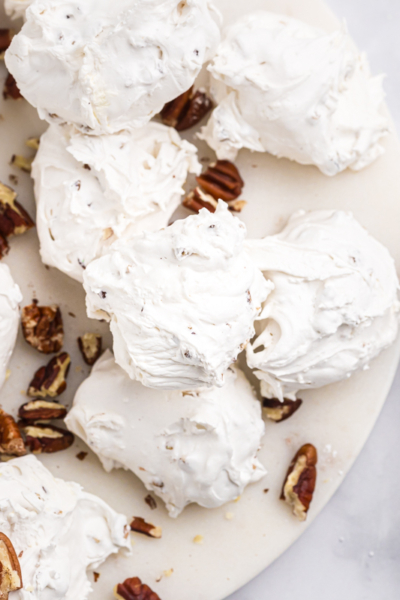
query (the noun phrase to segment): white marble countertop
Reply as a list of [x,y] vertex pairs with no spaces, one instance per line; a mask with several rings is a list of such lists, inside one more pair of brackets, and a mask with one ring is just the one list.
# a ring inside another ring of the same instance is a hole
[[[291,548],[253,581],[231,596],[228,600],[287,600],[293,597],[302,600],[400,600],[400,443],[399,439],[400,421],[400,368],[384,409],[367,443],[348,476],[322,513]],[[361,49],[367,52],[373,73],[387,72],[385,85],[387,101],[400,134],[400,0],[328,0],[328,3],[337,15],[346,19],[351,34]]]

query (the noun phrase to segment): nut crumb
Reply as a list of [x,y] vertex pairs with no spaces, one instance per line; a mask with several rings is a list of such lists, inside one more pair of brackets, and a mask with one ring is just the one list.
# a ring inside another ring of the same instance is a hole
[[144,499],[144,500],[146,503],[150,508],[150,509],[154,510],[157,508],[157,504],[155,499],[149,493]]
[[269,492],[269,488],[266,488],[262,491],[266,494]]
[[85,460],[85,459],[88,455],[88,453],[84,451],[80,451],[76,456],[77,459],[81,461]]
[[197,535],[193,538],[193,542],[196,544],[202,544],[204,540],[204,537],[201,535]]
[[163,574],[165,577],[169,577],[173,574],[174,570],[175,569],[171,568],[167,570],[165,570],[164,569]]
[[98,572],[93,571],[93,576],[95,584],[96,583],[100,577],[100,573]]
[[228,520],[232,520],[234,517],[234,513],[230,512],[226,512],[228,513],[225,513],[225,519]]

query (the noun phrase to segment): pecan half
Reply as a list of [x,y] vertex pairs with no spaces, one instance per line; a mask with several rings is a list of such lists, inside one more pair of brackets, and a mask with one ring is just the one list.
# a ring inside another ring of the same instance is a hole
[[22,98],[22,96],[19,89],[13,76],[9,73],[5,82],[3,90],[3,97],[4,99],[13,98],[11,99],[17,100]]
[[0,59],[4,58],[5,51],[7,50],[11,43],[13,36],[13,30],[9,29],[1,28],[0,31]]
[[8,254],[9,249],[9,245],[6,238],[1,234],[0,235],[0,259],[4,257],[7,253]]
[[10,188],[0,182],[0,234],[5,237],[22,234],[34,226],[34,222],[25,210],[16,200],[17,194]]
[[17,167],[18,168],[25,172],[30,173],[31,173],[33,161],[35,157],[27,158],[21,155],[18,155],[14,154],[11,159],[11,163],[10,161],[11,166]]
[[150,537],[158,539],[162,537],[162,527],[157,527],[151,524],[146,522],[143,518],[139,517],[134,517],[130,525],[131,531],[134,531],[138,533],[141,533]]
[[21,314],[21,319],[23,334],[26,341],[34,348],[40,352],[47,354],[57,352],[62,348],[64,337],[63,323],[60,309],[57,305],[45,306],[39,306],[37,300],[34,300],[32,304],[24,307]]
[[22,456],[26,454],[26,450],[24,444],[19,428],[12,416],[7,414],[0,407],[0,454],[6,454],[12,456]]
[[85,333],[84,335],[78,338],[78,344],[84,360],[88,365],[92,366],[97,360],[100,356],[102,351],[102,336],[97,334],[91,333]]
[[198,90],[194,92],[193,85],[188,91],[180,95],[174,100],[167,103],[160,113],[163,124],[174,127],[177,131],[184,131],[198,124],[213,107],[213,103],[203,90]]
[[201,208],[206,208],[211,212],[215,212],[217,205],[217,201],[221,199],[228,203],[230,211],[239,212],[246,206],[246,201],[237,199],[243,190],[244,183],[236,166],[229,161],[221,160],[210,165],[205,172],[196,178],[199,185],[194,190],[189,193],[183,201],[183,205],[197,213]]
[[51,359],[47,365],[42,367],[36,371],[33,379],[30,384],[27,392],[29,397],[37,397],[44,398],[48,396],[55,397],[62,393],[66,389],[67,385],[66,379],[71,361],[68,353],[63,352]]
[[20,564],[15,550],[11,541],[4,533],[0,532],[0,599],[6,600],[11,592],[21,589],[23,584]]
[[66,407],[58,402],[39,399],[35,399],[23,404],[19,409],[18,415],[20,419],[27,421],[31,421],[60,419],[64,419],[67,413]]
[[203,189],[217,200],[221,199],[225,201],[229,201],[234,200],[239,197],[244,186],[244,183],[236,166],[228,160],[218,160],[217,162],[210,165],[204,173],[196,177],[196,180]]
[[317,472],[316,468],[317,460],[317,449],[311,444],[304,444],[298,451],[290,464],[282,490],[281,496],[281,500],[285,500],[291,507],[294,515],[301,521],[305,520],[312,500],[316,482]]
[[133,577],[125,580],[122,584],[118,584],[114,589],[114,595],[117,600],[161,600],[159,596],[154,592],[152,591],[150,587],[145,584],[142,584],[141,580],[137,577]]
[[285,398],[282,402],[278,399],[269,399],[263,398],[263,403],[264,413],[267,417],[269,419],[275,422],[282,422],[290,417],[299,409],[302,404],[302,399],[297,399],[294,401]]
[[74,435],[67,430],[56,427],[52,425],[26,424],[24,423],[19,425],[25,436],[25,444],[34,454],[43,453],[52,453],[64,450],[70,447],[74,441]]

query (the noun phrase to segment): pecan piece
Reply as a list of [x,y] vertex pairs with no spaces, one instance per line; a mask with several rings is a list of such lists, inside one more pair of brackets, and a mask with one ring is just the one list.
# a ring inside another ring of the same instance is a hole
[[0,234],[4,237],[8,237],[14,235],[19,235],[30,229],[34,226],[34,222],[25,210],[16,200],[17,194],[10,188],[0,182]]
[[5,82],[3,90],[3,98],[6,99],[11,98],[15,100],[23,98],[15,80],[13,76],[9,73]]
[[60,309],[57,305],[45,306],[39,306],[37,300],[34,300],[32,304],[24,307],[21,314],[21,319],[23,334],[26,341],[34,348],[40,352],[47,354],[57,352],[62,348],[64,336],[63,323]]
[[144,498],[144,500],[146,503],[150,508],[150,509],[154,510],[157,508],[157,504],[154,498],[149,494]]
[[7,50],[11,43],[13,36],[13,30],[9,29],[1,28],[0,31],[0,59],[4,58],[5,51]]
[[91,333],[85,333],[84,335],[78,338],[78,344],[84,360],[88,365],[92,366],[97,360],[100,356],[102,351],[102,336],[97,334]]
[[64,419],[67,413],[66,407],[58,402],[39,399],[34,399],[20,406],[18,414],[20,419],[31,422],[34,421],[42,420]]
[[0,532],[0,599],[7,600],[10,592],[18,590],[22,588],[22,577],[20,565],[16,552],[11,541],[4,533]]
[[6,238],[0,233],[0,259],[2,258],[8,253],[9,249],[9,245]]
[[184,131],[198,124],[213,107],[213,103],[203,90],[197,90],[195,93],[193,86],[187,91],[179,96],[174,100],[167,103],[160,113],[163,124],[174,127],[177,131]]
[[281,496],[281,500],[285,500],[292,508],[293,513],[300,521],[305,521],[309,507],[312,500],[316,482],[317,472],[316,468],[317,460],[317,449],[311,444],[304,444],[298,451],[290,464],[282,490]]
[[26,454],[26,450],[24,444],[20,431],[13,417],[4,412],[0,407],[0,454],[6,454],[12,456],[22,456]]
[[125,580],[122,584],[118,584],[114,589],[114,595],[117,600],[161,600],[159,596],[154,592],[152,591],[150,587],[145,584],[142,584],[141,580],[137,577],[133,577]]
[[70,431],[56,427],[52,425],[28,424],[23,423],[19,425],[25,435],[25,444],[34,454],[43,453],[55,453],[69,448],[74,443],[74,436]]
[[131,531],[134,531],[138,533],[141,533],[149,537],[156,538],[158,539],[162,537],[162,527],[157,527],[151,524],[146,522],[143,518],[139,517],[134,517],[130,525]]
[[28,388],[28,396],[44,398],[48,396],[55,397],[62,393],[66,389],[67,385],[66,379],[71,361],[68,353],[63,352],[51,359],[47,365],[42,367],[37,370]]
[[39,149],[40,143],[40,138],[36,137],[31,137],[26,140],[25,145],[30,148],[36,151]]
[[215,212],[217,205],[217,201],[221,199],[228,203],[230,211],[239,212],[246,206],[246,201],[237,199],[243,190],[244,183],[236,166],[228,160],[220,160],[208,166],[207,170],[196,178],[199,185],[192,191],[188,195],[183,201],[183,205],[197,213],[201,208],[206,208],[211,212]]
[[278,399],[271,399],[263,398],[263,403],[264,413],[267,417],[269,419],[275,422],[280,422],[285,420],[292,416],[300,407],[302,403],[302,399],[297,399],[294,401],[285,398],[282,402]]
[[10,161],[11,166],[17,167],[18,168],[25,172],[30,173],[31,173],[32,167],[32,163],[34,159],[34,157],[30,158],[27,158],[21,155],[16,155],[14,154],[11,159],[11,163]]

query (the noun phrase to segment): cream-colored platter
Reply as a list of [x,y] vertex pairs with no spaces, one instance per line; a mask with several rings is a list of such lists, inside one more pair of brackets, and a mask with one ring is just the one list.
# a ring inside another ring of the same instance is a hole
[[[155,511],[143,501],[147,493],[140,481],[131,473],[120,471],[106,474],[95,456],[78,440],[68,451],[39,458],[57,476],[78,481],[89,491],[102,497],[115,509],[128,515],[141,516],[164,529],[162,540],[155,540],[132,533],[132,556],[111,558],[100,570],[102,576],[93,586],[95,600],[110,600],[115,583],[137,575],[165,600],[220,600],[247,582],[279,556],[306,528],[332,496],[360,451],[374,424],[385,400],[394,375],[400,352],[398,343],[375,360],[369,370],[356,375],[350,380],[302,395],[304,404],[292,418],[279,424],[267,423],[260,457],[269,472],[262,481],[250,487],[238,501],[212,511],[190,505],[177,520],[169,518],[160,500]],[[372,166],[359,173],[346,172],[330,179],[312,167],[304,167],[265,155],[242,152],[237,162],[246,184],[244,192],[248,205],[241,215],[251,238],[277,232],[295,209],[339,208],[352,211],[362,224],[387,246],[400,266],[400,238],[397,231],[400,218],[400,180],[397,173],[400,160],[400,145],[393,132],[385,141],[386,154]],[[39,258],[37,237],[34,230],[11,241],[11,252],[5,260],[22,290],[25,304],[37,297],[41,303],[58,303],[62,310],[66,335],[64,348],[72,355],[72,367],[63,401],[70,406],[76,386],[89,374],[78,350],[76,338],[87,331],[102,332],[105,347],[112,347],[106,325],[86,319],[83,292],[79,284],[53,269],[45,269]],[[40,134],[45,127],[25,101],[2,101],[0,112],[0,180],[10,184],[9,174],[17,175],[19,200],[34,215],[34,203],[30,177],[8,166],[13,153],[30,155],[24,144],[26,138]],[[319,451],[317,487],[307,521],[300,524],[279,499],[280,488],[290,459],[301,444],[312,441]],[[338,21],[320,0],[215,0],[227,23],[250,10],[262,8],[295,16],[329,30],[339,27]],[[0,394],[0,403],[14,415],[25,398],[24,393],[34,371],[46,361],[23,341],[21,334],[11,364],[11,375]],[[199,158],[211,157],[203,143],[199,144]],[[75,457],[81,449],[90,452],[83,462]],[[202,544],[193,543],[196,536],[203,536]],[[2,16],[2,27],[8,21]]]

